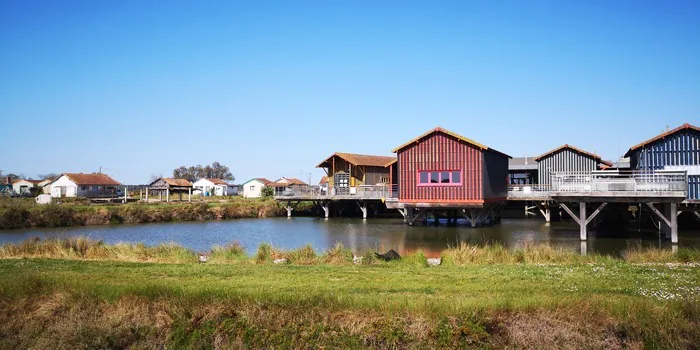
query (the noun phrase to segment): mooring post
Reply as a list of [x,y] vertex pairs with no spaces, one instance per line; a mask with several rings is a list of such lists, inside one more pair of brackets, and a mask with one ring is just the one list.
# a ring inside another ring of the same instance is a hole
[[587,238],[587,232],[586,211],[586,204],[585,202],[581,202],[579,203],[580,213],[579,217],[580,235],[580,240],[585,241]]

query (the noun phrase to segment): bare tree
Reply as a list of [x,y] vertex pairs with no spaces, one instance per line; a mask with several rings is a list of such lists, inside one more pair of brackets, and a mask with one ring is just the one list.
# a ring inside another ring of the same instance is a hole
[[39,174],[38,177],[41,180],[53,180],[60,176],[58,175],[60,174],[52,173],[49,173],[45,174]]
[[161,174],[151,174],[150,178],[150,182],[148,183],[152,183],[159,179],[163,177],[163,175]]

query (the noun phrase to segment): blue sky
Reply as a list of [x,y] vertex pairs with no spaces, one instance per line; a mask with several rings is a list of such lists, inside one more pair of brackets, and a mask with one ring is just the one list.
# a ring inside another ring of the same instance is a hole
[[439,125],[514,156],[537,155],[567,142],[614,160],[630,146],[685,122],[700,124],[700,2],[696,1],[416,1],[221,1],[22,1],[0,1],[0,119],[3,123],[2,144],[7,151],[0,161],[0,170],[31,175],[50,172],[93,172],[101,168],[125,184],[146,183],[153,174],[169,175],[179,165],[208,164],[215,160],[229,166],[239,183],[255,177],[295,176],[317,182],[323,172],[313,166],[335,151],[388,155],[395,146]]

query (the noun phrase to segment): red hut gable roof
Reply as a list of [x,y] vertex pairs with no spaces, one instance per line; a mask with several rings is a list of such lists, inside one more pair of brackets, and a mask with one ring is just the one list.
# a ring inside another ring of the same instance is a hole
[[460,141],[474,146],[482,150],[496,153],[508,158],[513,158],[506,154],[501,152],[468,138],[440,127],[437,127],[409,141],[394,149],[392,152],[396,153],[407,147],[419,142],[423,139],[435,133],[441,133],[455,138]]

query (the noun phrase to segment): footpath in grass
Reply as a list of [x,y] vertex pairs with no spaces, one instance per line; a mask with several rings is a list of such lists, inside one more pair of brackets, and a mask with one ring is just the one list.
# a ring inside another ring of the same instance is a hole
[[[461,246],[445,253],[442,266],[428,267],[420,253],[395,262],[368,261],[356,266],[341,247],[316,256],[307,250],[286,252],[263,246],[252,258],[230,247],[221,249],[219,263],[154,263],[111,261],[116,251],[105,253],[110,246],[54,246],[45,241],[2,249],[4,259],[0,260],[0,279],[12,282],[0,284],[0,317],[7,321],[0,324],[0,348],[34,347],[145,348],[162,347],[219,348],[308,348],[312,347],[351,348],[458,348],[470,347],[599,348],[693,348],[700,344],[700,268],[695,260],[696,252],[677,253],[656,251],[644,256],[640,251],[628,254],[626,260],[592,256],[584,257],[543,247],[510,252],[498,247]],[[139,256],[125,246],[119,251],[123,259],[147,256],[150,261],[169,258],[168,248],[144,254],[155,247],[143,247]],[[282,254],[290,259],[288,264],[272,264],[273,254]],[[29,253],[54,259],[20,257]],[[57,252],[67,257],[55,260]],[[180,251],[177,256],[190,256]]]

